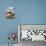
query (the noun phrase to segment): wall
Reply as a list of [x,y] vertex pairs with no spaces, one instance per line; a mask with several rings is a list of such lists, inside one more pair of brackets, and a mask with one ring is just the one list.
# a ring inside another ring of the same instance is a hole
[[[16,0],[16,3],[15,0],[14,0],[14,3],[11,3],[11,4],[9,3],[9,0],[5,0],[5,1],[2,0],[2,4],[0,3],[0,45],[1,43],[8,43],[7,35],[8,36],[9,32],[13,31],[12,32],[17,32],[17,24],[46,24],[46,0]],[[9,19],[8,20],[5,18],[5,11],[8,6],[14,6],[15,7],[15,4],[16,4],[16,18],[15,19]],[[10,5],[9,5],[10,4]],[[17,42],[17,41],[16,42]]]
[[16,10],[18,17],[19,15],[19,20],[20,22],[18,23],[25,24],[46,24],[46,0],[16,0]]
[[[0,5],[0,44],[5,44],[6,42],[6,45],[9,41],[8,38],[8,34],[11,32],[16,32],[17,35],[17,19],[16,18],[14,19],[6,19],[6,15],[5,12],[6,14],[6,9],[10,6],[16,7],[16,1],[15,0],[11,1],[7,0],[3,0],[1,1],[0,2],[1,2]],[[17,38],[15,42],[17,43]],[[15,10],[16,12],[16,9]]]

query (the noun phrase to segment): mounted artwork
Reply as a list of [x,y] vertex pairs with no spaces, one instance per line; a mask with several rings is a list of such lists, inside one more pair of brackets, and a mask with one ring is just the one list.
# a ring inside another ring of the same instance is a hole
[[8,46],[10,46],[10,41],[13,41],[11,43],[12,45],[15,44],[16,37],[16,33],[12,32],[8,35],[8,41],[9,39]]
[[15,18],[15,11],[14,7],[8,7],[6,10],[6,18],[11,19]]
[[[25,40],[23,39],[27,40],[38,41],[46,41],[46,25],[19,25],[18,29],[19,27],[20,29],[21,30],[17,29],[20,31],[20,40]],[[19,33],[19,32],[18,31],[18,33]]]

